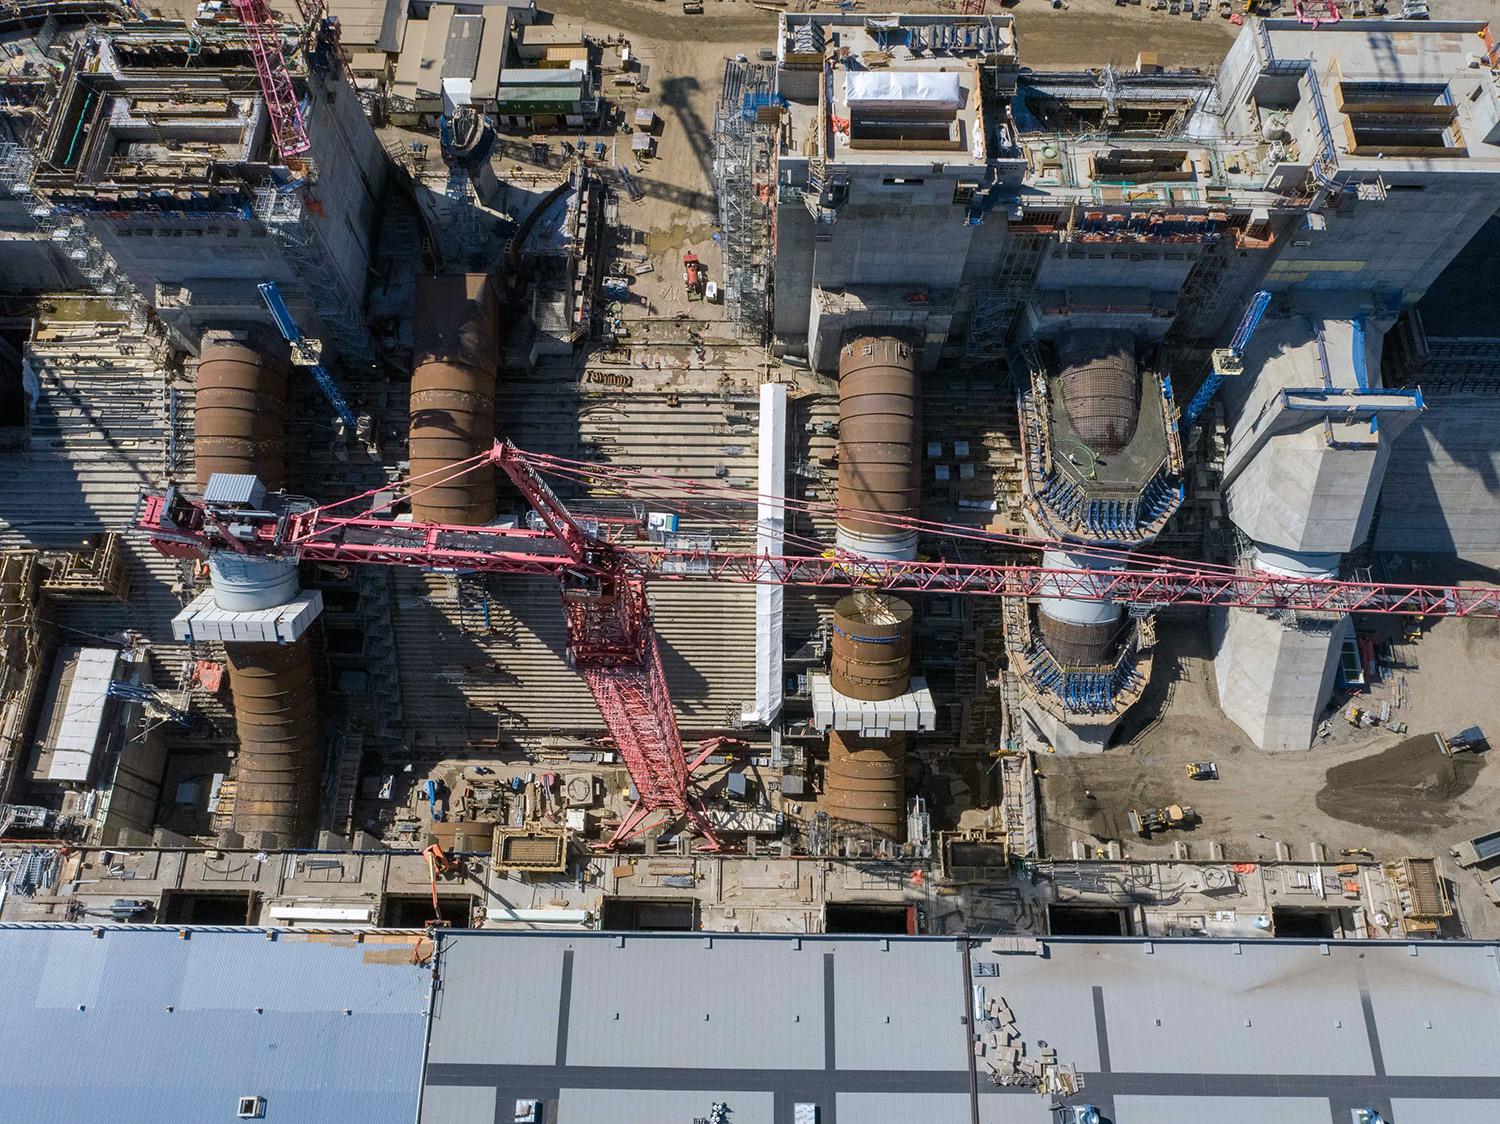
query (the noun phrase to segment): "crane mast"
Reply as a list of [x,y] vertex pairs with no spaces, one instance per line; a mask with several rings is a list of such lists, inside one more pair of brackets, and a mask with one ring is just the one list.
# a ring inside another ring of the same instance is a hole
[[273,140],[277,151],[283,160],[291,161],[310,150],[311,144],[301,109],[284,56],[279,29],[266,0],[231,0],[245,30],[271,123]]

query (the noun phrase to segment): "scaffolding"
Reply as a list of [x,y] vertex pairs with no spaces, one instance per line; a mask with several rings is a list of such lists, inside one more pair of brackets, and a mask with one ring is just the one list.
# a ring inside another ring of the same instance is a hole
[[774,176],[774,140],[779,124],[774,65],[732,61],[726,63],[723,91],[716,112],[713,166],[725,269],[725,304],[740,340],[760,345],[765,339],[769,315],[769,281],[771,262],[770,193]]
[[1005,357],[1008,341],[1019,310],[1029,294],[1043,253],[1051,237],[1050,233],[1011,230],[1008,246],[992,284],[975,287],[963,362],[967,366],[995,362]]
[[331,256],[310,217],[302,195],[299,190],[266,186],[256,192],[255,215],[279,242],[303,289],[312,302],[322,326],[324,344],[331,344],[343,361],[355,363],[375,362],[375,352],[364,323],[360,301],[348,288],[338,270],[332,268]]
[[28,149],[22,145],[11,141],[0,141],[0,196],[29,196],[31,192],[30,182],[35,160]]
[[143,327],[147,318],[147,304],[141,293],[124,273],[91,229],[84,218],[66,209],[38,201],[29,213],[39,230],[71,261],[87,284],[113,307],[130,313],[132,326]]

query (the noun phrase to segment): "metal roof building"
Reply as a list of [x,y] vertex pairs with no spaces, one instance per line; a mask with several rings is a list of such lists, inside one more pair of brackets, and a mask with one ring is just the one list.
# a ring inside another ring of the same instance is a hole
[[1253,942],[1060,939],[959,942],[952,939],[615,934],[528,935],[475,932],[443,934],[421,1114],[423,1124],[477,1124],[512,1118],[516,1100],[540,1099],[546,1124],[658,1124],[709,1117],[714,1101],[727,1104],[733,1124],[791,1124],[796,1104],[817,1104],[819,1124],[1041,1124],[1054,1121],[1053,1097],[989,1079],[1007,1048],[1022,1048],[1025,1060],[1054,1058],[1084,1086],[1068,1103],[1095,1105],[1112,1124],[1187,1124],[1228,1119],[1285,1124],[1350,1124],[1352,1108],[1376,1107],[1391,1124],[1437,1124],[1455,1119],[1500,1120],[1500,982],[1494,946],[1455,943]]
[[255,930],[13,925],[0,927],[0,955],[9,970],[0,1023],[0,1120],[45,1124],[201,1124],[236,1120],[240,1097],[262,1097],[259,1120],[325,1124],[511,1124],[518,1102],[537,1102],[538,1124],[693,1124],[724,1103],[731,1124],[792,1124],[798,1105],[815,1106],[818,1124],[1054,1124],[1052,1086],[1069,1105],[1093,1104],[1110,1124],[1189,1124],[1228,1119],[1281,1124],[1351,1124],[1353,1109],[1376,1108],[1390,1124],[1500,1120],[1500,970],[1494,945],[1460,943],[999,938],[995,940],[721,934],[438,932],[435,966],[411,965],[411,937]]
[[351,937],[251,930],[180,930],[160,927],[91,926],[10,926],[0,927],[0,960],[6,967],[0,1015],[0,1120],[52,1124],[110,1121],[120,1124],[204,1124],[236,1120],[242,1097],[260,1097],[265,1121],[379,1124],[411,1124],[415,1117],[430,972],[410,964],[411,936],[389,943]]

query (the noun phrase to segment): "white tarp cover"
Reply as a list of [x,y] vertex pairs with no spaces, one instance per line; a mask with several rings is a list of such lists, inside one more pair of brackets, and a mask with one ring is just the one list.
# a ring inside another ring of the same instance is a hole
[[113,678],[120,654],[117,649],[83,648],[78,650],[54,739],[51,744],[52,756],[45,778],[50,781],[87,781],[102,734],[108,698],[108,687]]
[[889,102],[898,102],[914,107],[957,109],[963,105],[963,93],[957,73],[927,71],[899,72],[850,71],[846,73],[846,102],[852,107],[863,104]]

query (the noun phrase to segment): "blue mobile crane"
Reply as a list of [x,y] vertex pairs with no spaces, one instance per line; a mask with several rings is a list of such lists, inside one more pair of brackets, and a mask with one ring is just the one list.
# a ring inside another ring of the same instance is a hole
[[1217,392],[1224,379],[1242,374],[1244,369],[1243,353],[1262,320],[1272,298],[1271,292],[1261,290],[1256,293],[1245,313],[1228,347],[1215,350],[1212,355],[1212,369],[1182,415],[1180,429],[1185,435],[1192,429]]
[[315,342],[305,338],[286,305],[275,282],[266,282],[258,285],[258,289],[280,332],[292,350],[294,362],[307,366],[318,386],[335,410],[351,437],[359,430],[358,419],[329,373],[320,362],[320,350]]

